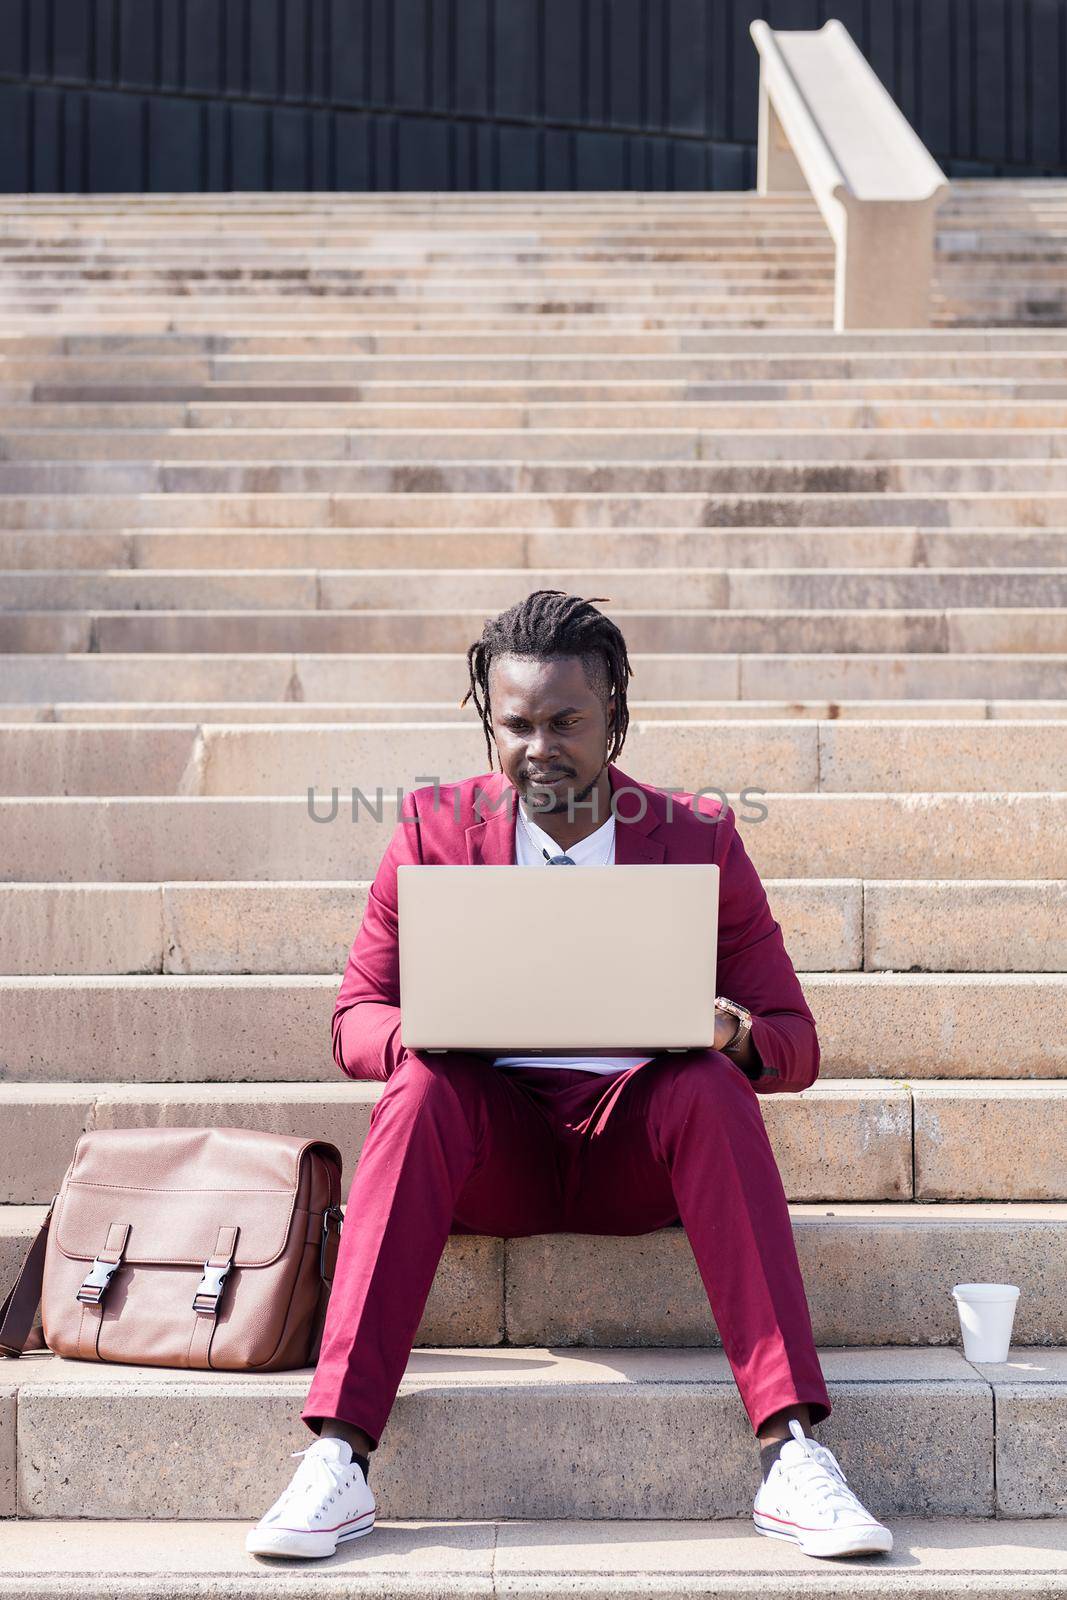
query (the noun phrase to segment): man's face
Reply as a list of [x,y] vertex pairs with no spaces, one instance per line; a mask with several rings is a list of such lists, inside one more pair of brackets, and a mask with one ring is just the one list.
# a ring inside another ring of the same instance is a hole
[[[614,695],[609,698],[607,719],[601,699],[590,685],[579,656],[545,659],[499,657],[490,664],[489,705],[501,768],[532,814],[566,814],[569,793],[579,802],[587,799],[607,763],[607,753],[614,721]],[[607,811],[595,821],[607,821]]]

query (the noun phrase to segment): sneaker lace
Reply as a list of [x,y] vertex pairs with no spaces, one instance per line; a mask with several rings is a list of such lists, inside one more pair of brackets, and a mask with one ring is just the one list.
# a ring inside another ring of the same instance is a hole
[[849,1510],[867,1514],[860,1501],[848,1486],[845,1475],[832,1451],[807,1437],[802,1440],[805,1452],[803,1458],[788,1462],[778,1461],[781,1470],[794,1478],[813,1502],[833,1510]]
[[336,1497],[340,1489],[343,1476],[348,1469],[326,1459],[320,1453],[310,1454],[314,1447],[310,1446],[305,1450],[291,1453],[291,1457],[304,1457],[291,1482],[281,1498],[286,1500],[297,1495],[310,1496],[326,1505]]

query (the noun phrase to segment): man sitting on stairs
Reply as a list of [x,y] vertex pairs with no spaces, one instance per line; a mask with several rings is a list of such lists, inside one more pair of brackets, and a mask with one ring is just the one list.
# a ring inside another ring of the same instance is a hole
[[[818,1076],[819,1050],[814,1021],[729,806],[695,817],[693,802],[628,778],[614,765],[628,727],[626,684],[631,672],[623,635],[590,601],[543,589],[491,620],[467,654],[471,697],[482,719],[491,769],[495,742],[502,772],[410,793],[374,880],[336,1001],[332,1044],[337,1065],[352,1078],[384,1080],[352,1181],[319,1358],[301,1417],[315,1434],[290,1484],[246,1539],[251,1554],[317,1557],[373,1530],[375,1507],[367,1472],[403,1375],[449,1232],[511,1237],[559,1231],[635,1235],[682,1221],[740,1394],[760,1448],[761,1480],[752,1511],[756,1528],[818,1557],[889,1551],[893,1538],[850,1491],[834,1455],[811,1435],[832,1409],[817,1354],[785,1193],[758,1103],[759,1093],[803,1091]],[[721,868],[717,987],[733,1009],[717,1009],[714,1047],[646,1057],[526,1059],[470,1051],[422,1052],[401,1045],[396,868],[406,862],[554,864],[561,852],[573,863],[606,865],[668,860],[714,861]],[[625,815],[618,788],[645,795],[642,817]],[[533,819],[527,800],[533,784],[552,799]]]

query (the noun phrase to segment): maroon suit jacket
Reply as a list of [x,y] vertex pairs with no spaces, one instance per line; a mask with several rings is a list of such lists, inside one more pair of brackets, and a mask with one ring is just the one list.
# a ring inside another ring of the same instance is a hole
[[[759,877],[737,832],[733,810],[711,796],[700,796],[695,805],[706,821],[693,814],[693,794],[674,794],[669,821],[667,793],[639,782],[609,763],[608,770],[616,816],[616,864],[715,862],[720,868],[717,992],[744,1005],[753,1014],[752,1039],[763,1065],[762,1075],[752,1080],[759,1093],[803,1090],[818,1077],[820,1054],[815,1025]],[[504,774],[494,772],[439,786],[436,808],[433,785],[406,792],[395,829],[371,887],[362,922],[351,948],[332,1019],[333,1054],[338,1068],[354,1079],[388,1079],[406,1052],[400,1041],[399,970],[396,868],[401,864],[514,864],[517,793]]]

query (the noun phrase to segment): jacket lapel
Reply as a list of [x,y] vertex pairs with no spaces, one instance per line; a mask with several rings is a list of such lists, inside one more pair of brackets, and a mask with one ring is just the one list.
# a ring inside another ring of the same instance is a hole
[[485,819],[465,828],[467,864],[515,865],[515,829],[517,821],[517,794],[502,772],[497,772],[477,781],[475,790],[476,813]]
[[[658,791],[631,778],[613,764],[609,764],[608,771],[612,795],[619,789],[627,790],[614,803],[616,818],[615,859],[617,866],[664,862],[666,845],[659,828],[663,800]],[[465,829],[466,853],[468,864],[515,864],[515,832],[518,810],[518,795],[503,773],[494,773],[477,783],[478,794],[484,796],[479,807],[484,820],[473,824]],[[642,793],[645,799],[644,814],[640,814]]]
[[[617,790],[634,791],[622,793],[614,803],[616,818],[615,843],[615,865],[653,864],[663,863],[666,853],[664,831],[659,828],[664,800],[659,791],[632,778],[612,764],[608,768],[613,796]],[[640,795],[644,796],[644,815],[640,814],[642,809]]]

